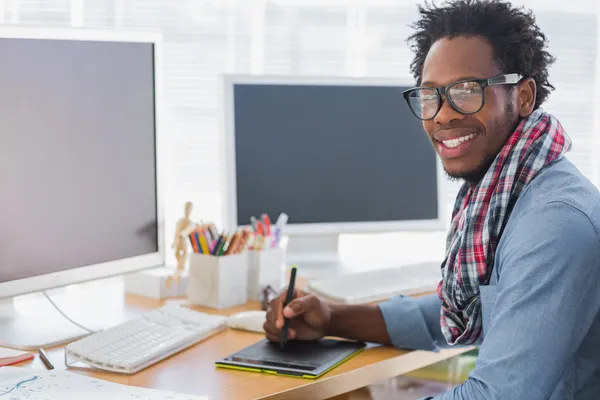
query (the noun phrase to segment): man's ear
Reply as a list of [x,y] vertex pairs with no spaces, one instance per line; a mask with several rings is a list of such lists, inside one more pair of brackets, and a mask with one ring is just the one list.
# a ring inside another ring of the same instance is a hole
[[520,116],[524,118],[530,115],[533,111],[535,105],[537,88],[535,80],[531,78],[525,78],[519,84],[517,88],[517,103]]

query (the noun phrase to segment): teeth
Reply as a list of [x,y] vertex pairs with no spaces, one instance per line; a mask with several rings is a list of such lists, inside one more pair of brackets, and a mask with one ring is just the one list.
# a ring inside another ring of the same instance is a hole
[[477,135],[474,133],[468,135],[460,137],[455,139],[441,141],[447,147],[452,148],[456,147],[462,143],[467,141],[475,137]]

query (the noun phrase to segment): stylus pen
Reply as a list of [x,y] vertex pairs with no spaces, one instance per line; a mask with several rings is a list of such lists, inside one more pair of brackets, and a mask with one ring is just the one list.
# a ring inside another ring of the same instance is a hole
[[55,369],[51,362],[46,352],[41,348],[39,350],[39,355],[42,361],[49,370]]
[[[285,307],[293,300],[295,288],[294,290],[296,274],[296,265],[293,265],[291,271],[290,277],[290,281],[288,286],[286,300],[282,308],[282,312]],[[284,324],[281,332],[280,339],[280,343],[281,349],[284,349],[287,343],[288,337],[289,319],[284,317]]]

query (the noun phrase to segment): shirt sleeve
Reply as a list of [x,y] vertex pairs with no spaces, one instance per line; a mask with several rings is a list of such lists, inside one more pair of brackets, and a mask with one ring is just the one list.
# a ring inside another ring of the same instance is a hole
[[445,339],[442,334],[440,324],[440,315],[441,303],[436,294],[416,298],[401,296],[394,297],[390,300],[379,304],[379,308],[383,316],[388,333],[394,346],[399,348],[415,350],[430,350],[437,351],[442,347],[447,346]]
[[506,230],[497,254],[495,267],[499,269],[496,303],[489,318],[489,323],[474,369],[466,382],[438,397],[434,400],[509,399],[541,400],[550,398],[598,313],[600,309],[600,291],[597,286],[600,279],[600,242],[595,228],[586,214],[567,204],[560,202],[537,205]]

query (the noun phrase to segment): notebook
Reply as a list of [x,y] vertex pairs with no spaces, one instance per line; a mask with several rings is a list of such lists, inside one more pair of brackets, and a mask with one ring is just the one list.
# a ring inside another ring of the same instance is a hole
[[142,400],[211,400],[206,396],[196,396],[124,385],[93,378],[66,371],[50,370],[52,371],[37,370],[26,368],[0,367],[0,397],[12,400],[56,400],[75,399],[98,400],[129,400],[133,399]]
[[0,366],[5,366],[13,364],[27,360],[31,359],[35,356],[32,353],[24,351],[11,349],[10,348],[0,347]]

